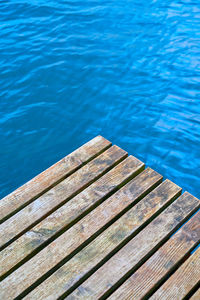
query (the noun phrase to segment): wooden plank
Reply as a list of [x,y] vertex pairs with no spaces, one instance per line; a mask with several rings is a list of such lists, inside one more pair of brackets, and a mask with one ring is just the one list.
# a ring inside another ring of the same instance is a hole
[[62,180],[67,176],[71,174],[86,163],[98,155],[111,146],[111,143],[107,140],[100,136],[98,136],[93,139],[76,150],[40,174],[4,198],[0,202],[0,223],[15,213],[20,209],[29,203],[56,184]]
[[13,216],[0,225],[0,247],[4,246],[11,242],[23,233],[36,224],[46,216],[55,210],[60,206],[69,200],[79,192],[85,188],[95,180],[99,178],[102,175],[127,156],[128,153],[116,146],[112,146],[96,158],[65,179],[50,190],[28,205]]
[[175,199],[181,192],[181,188],[180,188],[168,180],[166,180],[127,212],[87,246],[79,252],[70,260],[60,268],[29,294],[24,298],[29,299],[48,299],[50,296],[55,299],[60,296],[87,274],[92,271],[96,267],[101,265],[105,260],[107,258],[114,254],[126,242],[134,236],[161,211]]
[[76,253],[76,252],[93,239],[114,221],[126,210],[138,202],[142,197],[159,184],[162,179],[162,176],[149,168],[147,168],[127,184],[87,215],[67,231],[60,236],[28,261],[7,277],[0,283],[0,298],[5,299],[14,298],[23,292],[32,285],[50,270],[54,271],[55,267],[59,267],[58,263],[62,261],[65,262]]
[[144,297],[148,297],[164,279],[166,279],[170,272],[174,270],[175,267],[179,265],[192,249],[196,246],[200,239],[200,211],[192,218],[179,230],[148,260],[128,279],[109,297],[109,300],[126,299],[131,299],[138,300]]
[[82,216],[82,217],[96,206],[100,204],[107,197],[112,193],[116,192],[119,187],[135,176],[144,169],[144,164],[140,161],[133,157],[131,155],[118,165],[72,199],[31,229],[31,231],[24,235],[0,252],[0,265],[4,266],[0,271],[0,278],[9,271],[17,267],[18,263],[25,259],[29,255],[48,240],[53,237],[59,232],[67,228]]
[[152,300],[161,299],[168,299],[181,300],[188,295],[189,292],[199,283],[200,283],[200,248],[198,248],[185,262],[184,264],[180,266],[178,270],[163,284],[150,299]]
[[200,298],[200,288],[193,294],[195,295],[191,296],[190,300],[199,300]]
[[107,296],[121,284],[121,280],[124,280],[135,270],[158,249],[175,230],[182,225],[185,220],[200,207],[200,201],[196,198],[187,193],[185,193],[176,200],[163,212],[119,251],[112,257],[90,277],[84,282],[70,295],[65,299],[97,299],[103,296]]

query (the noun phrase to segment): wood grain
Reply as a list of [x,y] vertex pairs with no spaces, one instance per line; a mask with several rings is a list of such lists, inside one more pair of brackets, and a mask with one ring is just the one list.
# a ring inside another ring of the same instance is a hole
[[200,246],[185,262],[184,264],[180,266],[178,270],[163,284],[150,299],[153,300],[161,299],[180,300],[187,296],[187,295],[193,288],[195,286],[199,283],[200,283]]
[[105,200],[105,197],[109,196],[111,192],[114,193],[119,187],[138,174],[144,168],[144,164],[140,161],[133,157],[131,155],[123,161],[72,199],[54,212],[31,229],[31,232],[28,232],[20,237],[10,245],[0,252],[0,265],[4,266],[0,270],[0,277],[6,274],[10,270],[17,267],[18,263],[20,262],[48,240],[53,237],[64,228],[68,228],[72,224],[79,218],[98,205]]
[[0,298],[5,299],[3,298],[10,299],[15,298],[28,288],[48,271],[55,267],[59,262],[65,258],[64,262],[77,252],[77,250],[82,248],[86,241],[88,242],[104,229],[129,207],[132,206],[150,191],[158,185],[162,179],[162,176],[149,168],[147,168],[127,184],[87,215],[67,231],[60,236],[28,261],[7,277],[0,283]]
[[132,299],[137,300],[147,296],[154,291],[160,282],[168,276],[169,272],[173,271],[176,266],[179,265],[181,260],[196,246],[200,239],[200,211],[192,218],[179,230],[148,260],[128,279],[109,297],[109,300]]
[[7,196],[3,198],[0,202],[0,223],[29,203],[56,184],[67,176],[71,174],[90,160],[92,159],[108,148],[111,144],[109,141],[100,136],[98,136],[93,139],[65,157],[61,160],[25,184]]
[[120,285],[122,278],[126,279],[129,274],[138,268],[144,261],[144,260],[149,258],[161,245],[178,227],[180,227],[185,220],[200,207],[200,201],[187,193],[185,193],[176,200],[163,212],[145,228],[112,257],[90,277],[83,283],[70,295],[65,299],[97,299],[103,296],[109,295],[109,293]]
[[181,190],[180,188],[168,180],[166,180],[151,192],[137,204],[133,207],[107,229],[87,246],[78,253],[70,260],[60,268],[29,294],[24,299],[48,299],[50,298],[55,299],[71,288],[76,283],[85,275],[98,265],[98,268],[106,257],[110,256],[129,239],[138,233],[142,226],[151,221],[153,216],[155,216],[175,199],[180,194]]
[[112,146],[96,158],[65,179],[50,190],[41,196],[21,210],[9,219],[0,225],[0,247],[2,247],[13,241],[17,237],[32,227],[46,216],[55,210],[60,206],[71,199],[74,196],[102,175],[127,156],[128,153],[116,146]]

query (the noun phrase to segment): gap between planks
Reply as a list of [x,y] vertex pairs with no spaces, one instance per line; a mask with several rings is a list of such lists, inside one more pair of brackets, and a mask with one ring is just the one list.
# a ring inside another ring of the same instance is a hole
[[68,202],[31,229],[30,231],[23,235],[10,245],[0,252],[0,264],[5,266],[0,272],[0,276],[2,279],[34,255],[45,246],[67,230],[101,203],[113,194],[120,188],[127,183],[137,175],[144,169],[144,164],[132,156],[130,156],[118,165],[76,196],[69,202]]
[[78,286],[81,282],[85,280],[118,251],[130,240],[135,236],[180,195],[181,189],[170,181],[167,180],[162,183],[116,221],[87,246],[79,252],[46,280],[28,295],[27,294],[27,299],[41,299],[42,297],[47,298],[51,295],[54,297],[61,295],[65,292],[69,293]]
[[[80,221],[59,237],[11,274],[0,283],[1,290],[3,294],[7,292],[8,287],[13,287],[9,289],[10,297],[15,297],[31,286],[41,278],[42,280],[71,257],[78,251],[90,242],[101,232],[127,211],[143,197],[158,185],[162,181],[162,176],[149,168],[147,168],[113,195],[87,215]],[[34,274],[32,271],[34,268]]]
[[2,224],[0,226],[0,248],[1,250],[10,244],[24,233],[42,220],[54,211],[70,200],[84,189],[111,169],[120,162],[127,157],[127,152],[116,146],[112,146],[96,158],[65,179],[50,190],[44,194],[28,205]]
[[3,198],[0,202],[0,224],[9,218],[16,213],[21,209],[30,203],[57,184],[65,178],[73,173],[94,158],[102,153],[112,145],[110,141],[107,140],[101,136],[97,136],[70,154],[65,157],[55,164],[26,183],[10,194]]
[[[174,232],[200,208],[200,201],[196,198],[187,193],[185,193],[176,200],[163,212],[128,243],[91,276],[76,289],[69,297],[69,299],[75,297],[75,299],[83,295],[82,299],[93,299],[99,298],[104,299],[110,295],[115,290],[153,254],[169,239],[170,235]],[[63,297],[69,295],[66,292]]]
[[196,247],[199,242],[200,238],[200,210],[186,223],[160,248],[155,253],[152,257],[148,260],[115,291],[109,298],[109,300],[119,300],[123,298],[125,300],[131,299],[131,298],[136,300],[149,298],[163,283],[174,272],[179,268],[188,256],[192,250]]
[[180,267],[152,296],[150,299],[152,300],[165,299],[176,299],[178,300],[185,299],[192,291],[194,289],[200,284],[200,246]]

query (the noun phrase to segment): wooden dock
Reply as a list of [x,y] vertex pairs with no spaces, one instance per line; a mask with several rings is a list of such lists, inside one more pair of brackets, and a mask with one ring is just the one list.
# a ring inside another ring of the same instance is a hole
[[69,155],[0,201],[0,300],[17,299],[86,299],[107,299],[111,300],[120,299],[187,299],[200,300],[200,236],[200,200],[186,192],[181,195],[182,191],[180,187],[168,180],[163,180],[162,176],[140,161],[102,137],[98,136]]

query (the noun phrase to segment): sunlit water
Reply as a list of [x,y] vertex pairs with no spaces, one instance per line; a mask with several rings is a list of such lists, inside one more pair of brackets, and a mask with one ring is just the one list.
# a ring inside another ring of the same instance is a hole
[[97,135],[101,134],[134,155],[159,172],[200,198],[199,180],[200,158],[200,0],[157,0],[125,0],[78,1],[50,0],[15,0],[5,1],[1,0],[0,5],[0,167],[0,197],[4,196],[85,142]]

